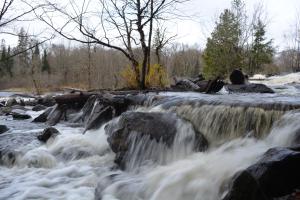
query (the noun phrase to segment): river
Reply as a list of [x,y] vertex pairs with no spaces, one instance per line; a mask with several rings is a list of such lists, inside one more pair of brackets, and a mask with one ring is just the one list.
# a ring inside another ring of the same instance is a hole
[[[182,142],[182,138],[188,137],[194,131],[182,121],[175,124],[177,132],[174,147],[166,149],[157,144],[151,145],[151,154],[160,155],[160,162],[140,162],[140,155],[135,152],[132,153],[132,163],[126,171],[115,168],[114,160],[115,156],[108,144],[104,126],[96,130],[84,132],[84,127],[74,127],[67,123],[60,123],[55,126],[62,134],[44,144],[35,139],[37,134],[47,127],[43,124],[33,124],[30,120],[14,121],[10,116],[0,116],[0,123],[8,126],[10,130],[6,133],[0,135],[0,150],[13,151],[15,161],[12,165],[9,159],[3,159],[0,169],[0,200],[51,199],[59,200],[74,199],[89,200],[93,199],[112,200],[217,200],[222,198],[226,192],[225,186],[229,179],[238,171],[246,168],[257,161],[264,152],[273,147],[284,146],[289,146],[293,137],[300,128],[299,118],[300,114],[300,73],[276,77],[272,77],[267,80],[261,81],[275,90],[276,94],[229,94],[224,90],[215,95],[210,95],[194,93],[167,93],[153,94],[153,98],[160,96],[169,96],[168,101],[159,101],[149,98],[148,104],[144,106],[131,108],[132,111],[155,112],[171,112],[194,124],[195,128],[203,133],[210,143],[208,150],[204,152],[195,152],[190,147],[191,143]],[[28,106],[28,111],[23,111],[34,117],[42,112],[32,112]],[[0,97],[7,98],[11,93],[0,92]],[[143,143],[138,152],[145,152]]]

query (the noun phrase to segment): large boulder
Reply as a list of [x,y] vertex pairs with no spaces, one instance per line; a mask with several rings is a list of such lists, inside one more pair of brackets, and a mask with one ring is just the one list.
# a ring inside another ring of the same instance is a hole
[[253,84],[234,85],[232,84],[230,85],[226,85],[225,87],[229,92],[238,93],[274,93],[274,91],[270,88],[263,84],[255,84],[251,83]]
[[9,130],[7,126],[3,125],[0,125],[0,134],[7,132]]
[[299,189],[300,185],[300,151],[299,153],[300,147],[293,148],[275,148],[268,150],[258,162],[245,170],[236,174],[233,178],[230,184],[229,191],[223,200],[269,200],[286,196],[293,193],[297,189]]
[[52,138],[56,137],[59,133],[59,131],[55,128],[51,127],[47,127],[49,128],[44,129],[42,133],[41,134],[37,136],[38,140],[39,140],[45,143],[52,137]]
[[[172,147],[177,131],[176,125],[179,121],[183,122],[175,114],[167,113],[158,113],[150,112],[152,113],[136,112],[126,112],[121,115],[119,119],[111,122],[105,127],[106,133],[108,136],[108,142],[111,148],[116,154],[115,162],[122,168],[126,168],[126,162],[130,159],[130,155],[127,155],[127,152],[139,147],[136,141],[145,141],[144,148],[145,153],[140,157],[145,156],[149,151],[146,146],[152,143],[147,140],[153,140],[159,143],[163,143],[168,147]],[[197,150],[205,150],[208,145],[207,141],[201,133],[195,133],[196,140],[190,141],[191,138],[186,138],[187,142],[193,143],[194,149]]]
[[237,70],[232,71],[232,73],[231,73],[229,78],[230,78],[231,83],[234,85],[240,85],[245,84],[245,76],[242,71],[235,69]]

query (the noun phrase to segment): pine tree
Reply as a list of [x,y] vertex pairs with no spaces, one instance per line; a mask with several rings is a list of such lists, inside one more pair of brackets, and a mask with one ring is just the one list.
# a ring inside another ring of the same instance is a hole
[[6,48],[4,44],[2,42],[1,47],[2,47],[1,50],[0,66],[0,77],[4,76],[5,72],[6,55]]
[[236,17],[233,12],[226,8],[223,13],[220,15],[219,22],[216,23],[216,28],[212,33],[210,38],[208,38],[205,51],[203,56],[205,63],[204,69],[203,71],[206,78],[213,78],[218,76],[223,77],[228,75],[232,70],[241,66],[242,60],[241,53],[241,49],[239,46],[239,40],[241,32],[240,28],[239,23],[236,19]]
[[18,35],[18,39],[17,52],[21,52],[20,53],[18,56],[18,63],[21,68],[21,72],[24,73],[27,71],[30,65],[30,57],[28,49],[29,45],[29,38],[24,29],[25,28],[21,28],[19,33]]
[[268,64],[272,62],[272,60],[274,53],[274,49],[272,46],[272,40],[266,41],[265,35],[266,31],[265,32],[266,25],[261,22],[263,21],[259,20],[258,20],[257,24],[254,25],[254,41],[252,45],[250,56],[251,56],[250,61],[250,66],[249,73],[252,74],[257,71],[261,69],[264,64]]
[[51,73],[50,68],[49,61],[48,63],[47,52],[45,48],[43,53],[42,60],[42,72],[47,72],[49,74]]
[[10,46],[8,46],[6,58],[6,70],[10,77],[13,77],[13,73],[12,71],[14,63],[14,62],[13,58],[11,54],[11,50]]

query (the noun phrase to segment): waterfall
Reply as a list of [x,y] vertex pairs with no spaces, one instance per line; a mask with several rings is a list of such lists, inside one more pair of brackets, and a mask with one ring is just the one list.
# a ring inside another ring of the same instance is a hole
[[278,120],[286,112],[279,110],[267,110],[262,108],[252,107],[245,107],[235,106],[237,107],[222,105],[202,105],[198,107],[187,105],[177,106],[172,107],[167,111],[171,112],[175,112],[181,117],[191,122],[198,131],[203,133],[208,140],[212,143],[222,141],[226,141],[240,137],[245,137],[243,136],[249,135],[253,136],[257,138],[262,138],[266,136],[270,130],[274,122]]

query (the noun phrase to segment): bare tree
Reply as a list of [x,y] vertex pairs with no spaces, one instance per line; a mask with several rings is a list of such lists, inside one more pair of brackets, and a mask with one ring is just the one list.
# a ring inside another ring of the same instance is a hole
[[[18,33],[16,33],[12,30],[11,29],[12,25],[15,25],[15,23],[20,22],[29,21],[33,21],[32,16],[29,16],[36,10],[44,6],[43,4],[40,4],[33,6],[30,4],[29,0],[3,0],[0,4],[0,35],[9,35],[19,37]],[[54,38],[53,34],[52,36],[45,38],[44,38],[39,42],[29,46],[27,49],[23,49],[23,51],[16,51],[10,55],[7,59],[14,57],[23,53],[26,51],[32,50],[43,43],[52,39]],[[37,35],[33,36],[34,35],[30,35],[31,37],[37,37]],[[28,33],[27,36],[29,36],[29,35]]]
[[[48,7],[43,9],[43,13],[36,13],[39,18],[46,23],[58,33],[69,40],[85,43],[98,44],[121,52],[130,62],[136,76],[136,80],[139,84],[140,88],[145,89],[145,77],[151,61],[151,49],[154,23],[165,20],[176,13],[178,5],[190,0],[101,0],[95,1],[89,0],[85,0],[80,4],[72,0],[70,0],[66,6],[61,3],[57,3],[47,2]],[[56,22],[53,18],[54,13],[59,13],[63,18],[65,23],[58,23],[62,26],[58,26]],[[133,50],[138,47],[142,52],[141,59]],[[81,39],[85,37],[89,38],[89,40]]]

